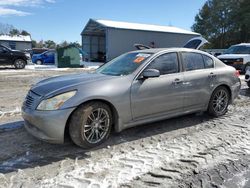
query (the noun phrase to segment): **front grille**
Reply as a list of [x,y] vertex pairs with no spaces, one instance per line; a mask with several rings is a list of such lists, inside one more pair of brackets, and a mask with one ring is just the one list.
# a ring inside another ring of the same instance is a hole
[[35,105],[33,104],[37,101],[35,100],[40,97],[40,96],[35,93],[34,92],[30,90],[27,95],[24,102],[23,106],[26,108],[32,109],[31,108]]

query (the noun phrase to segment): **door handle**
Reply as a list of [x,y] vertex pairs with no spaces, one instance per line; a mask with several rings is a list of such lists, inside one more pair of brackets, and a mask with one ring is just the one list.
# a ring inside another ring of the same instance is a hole
[[182,83],[182,81],[178,78],[176,78],[173,82],[173,84],[177,85],[178,84]]
[[210,78],[215,78],[217,76],[212,72],[207,76]]

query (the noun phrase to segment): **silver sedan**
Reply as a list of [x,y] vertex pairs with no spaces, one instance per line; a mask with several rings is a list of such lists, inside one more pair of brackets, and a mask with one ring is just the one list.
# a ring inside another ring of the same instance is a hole
[[23,104],[22,113],[27,131],[36,137],[43,140],[54,143],[63,143],[67,132],[75,144],[84,148],[88,148],[96,146],[105,141],[109,136],[112,129],[118,132],[130,127],[191,113],[206,111],[211,115],[216,117],[224,115],[227,111],[228,106],[238,95],[240,88],[240,81],[236,70],[232,67],[226,65],[216,58],[206,53],[201,51],[183,48],[170,48],[166,49],[150,49],[130,52],[122,55],[102,66],[94,72],[55,77],[44,80],[38,83],[30,89]]

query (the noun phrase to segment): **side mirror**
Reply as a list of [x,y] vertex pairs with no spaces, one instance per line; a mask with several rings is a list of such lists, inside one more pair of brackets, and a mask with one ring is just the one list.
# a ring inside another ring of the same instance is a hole
[[159,77],[160,75],[160,71],[156,69],[147,69],[143,71],[142,76],[144,78],[148,78]]

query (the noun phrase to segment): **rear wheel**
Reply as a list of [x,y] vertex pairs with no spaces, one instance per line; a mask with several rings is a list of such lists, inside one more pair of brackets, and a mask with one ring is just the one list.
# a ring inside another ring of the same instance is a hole
[[92,102],[85,105],[80,106],[72,115],[69,124],[69,133],[72,140],[75,144],[83,148],[91,148],[101,144],[102,143],[109,137],[111,131],[112,121],[112,114],[110,109],[109,106],[103,103],[99,102]]
[[211,97],[208,108],[208,113],[213,116],[218,117],[223,115],[227,112],[228,104],[229,106],[230,97],[229,92],[226,87],[222,86],[221,86],[217,88],[216,88]]
[[16,61],[15,59],[14,66],[16,69],[21,69],[25,68],[26,62],[22,59],[17,59]]

